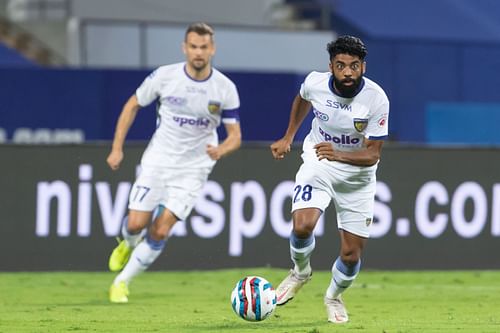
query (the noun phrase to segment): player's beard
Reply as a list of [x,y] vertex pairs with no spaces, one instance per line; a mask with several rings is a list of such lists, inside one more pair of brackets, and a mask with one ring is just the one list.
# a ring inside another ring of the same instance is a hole
[[[362,74],[359,78],[355,79],[350,79],[338,80],[335,76],[334,79],[334,83],[335,87],[342,97],[349,98],[351,98],[355,96],[360,85],[363,77]],[[348,82],[346,81],[350,81],[354,83],[351,85],[346,85],[343,83]]]
[[203,70],[207,68],[208,64],[208,62],[202,59],[198,59],[200,60],[195,60],[191,61],[191,67],[198,72],[202,72]]

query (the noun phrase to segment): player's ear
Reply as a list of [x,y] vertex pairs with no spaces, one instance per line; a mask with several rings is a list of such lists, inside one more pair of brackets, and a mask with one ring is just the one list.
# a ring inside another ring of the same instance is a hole
[[331,61],[329,63],[329,68],[330,72],[334,73],[333,72],[333,65]]
[[214,56],[216,52],[216,45],[214,41],[212,44],[212,49],[211,56]]
[[365,74],[366,70],[366,63],[365,61],[362,63],[363,67],[362,65],[362,70],[363,76]]
[[186,42],[183,42],[182,45],[182,50],[185,55],[187,54],[187,47]]

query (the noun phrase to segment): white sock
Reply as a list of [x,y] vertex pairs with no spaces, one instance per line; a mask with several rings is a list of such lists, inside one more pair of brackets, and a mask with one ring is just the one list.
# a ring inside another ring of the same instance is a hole
[[136,276],[144,271],[155,261],[162,251],[165,243],[165,241],[156,242],[151,240],[148,238],[140,242],[134,249],[128,262],[119,275],[115,278],[114,283],[117,284],[122,281],[128,284]]
[[146,228],[145,228],[138,233],[134,234],[131,234],[128,230],[128,216],[123,219],[123,221],[121,231],[123,237],[125,241],[130,248],[135,248],[145,235],[147,231]]
[[326,292],[326,297],[332,299],[338,298],[346,289],[350,286],[357,276],[360,268],[361,260],[355,265],[351,267],[348,266],[343,263],[340,258],[337,258],[332,267],[332,278],[329,286]]
[[291,258],[294,264],[294,269],[299,277],[304,278],[308,277],[311,273],[310,258],[313,251],[315,247],[315,240],[313,236],[309,241],[310,244],[304,247],[298,248],[294,246],[294,242],[296,244],[298,243],[294,240],[294,236],[292,235],[290,243],[290,250]]

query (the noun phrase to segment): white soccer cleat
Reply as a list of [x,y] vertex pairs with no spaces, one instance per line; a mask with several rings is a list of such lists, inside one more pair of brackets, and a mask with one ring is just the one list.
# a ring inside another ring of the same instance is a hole
[[295,269],[291,269],[288,275],[279,285],[276,289],[277,305],[283,305],[293,298],[303,285],[307,283],[311,279],[312,273],[306,278],[300,278],[294,270]]
[[336,324],[340,324],[348,322],[348,315],[346,309],[342,300],[340,296],[338,298],[334,299],[329,298],[325,296],[324,301],[328,317],[328,321]]

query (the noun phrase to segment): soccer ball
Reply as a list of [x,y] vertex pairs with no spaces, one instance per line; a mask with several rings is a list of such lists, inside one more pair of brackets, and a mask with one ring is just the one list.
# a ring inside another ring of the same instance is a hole
[[248,321],[262,321],[272,314],[276,306],[276,293],[270,282],[261,277],[255,276],[247,276],[237,282],[235,287],[232,292],[231,297],[232,308],[237,315]]

